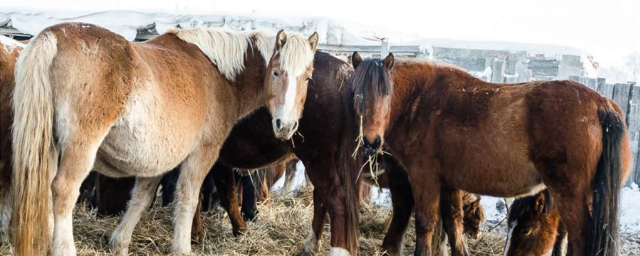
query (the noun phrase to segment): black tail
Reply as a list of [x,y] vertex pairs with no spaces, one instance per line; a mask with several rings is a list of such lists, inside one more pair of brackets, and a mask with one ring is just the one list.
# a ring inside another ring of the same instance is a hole
[[619,215],[618,211],[620,196],[619,194],[622,183],[622,172],[621,145],[625,130],[624,119],[617,113],[608,101],[604,101],[601,105],[599,111],[599,117],[603,130],[603,146],[594,181],[594,191],[592,221],[592,236],[588,255],[599,256],[614,256],[618,255],[619,249]]

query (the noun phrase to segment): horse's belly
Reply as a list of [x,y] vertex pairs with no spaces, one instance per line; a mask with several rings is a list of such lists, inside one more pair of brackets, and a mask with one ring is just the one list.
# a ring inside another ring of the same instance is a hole
[[98,156],[102,163],[97,162],[96,167],[110,170],[100,171],[108,175],[116,170],[126,176],[156,176],[170,170],[180,164],[191,152],[196,146],[202,134],[205,119],[202,115],[187,113],[178,114],[165,111],[155,101],[158,97],[143,97],[139,95],[127,105],[127,108],[111,129],[99,149]]

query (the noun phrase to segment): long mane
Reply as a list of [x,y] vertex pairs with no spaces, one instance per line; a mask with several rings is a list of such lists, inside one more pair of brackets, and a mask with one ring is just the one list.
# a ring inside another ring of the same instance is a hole
[[[275,36],[258,31],[242,32],[238,32],[212,28],[199,27],[190,29],[172,29],[167,32],[172,33],[182,40],[195,45],[201,50],[227,79],[231,81],[235,81],[235,76],[244,70],[244,63],[247,50],[254,47],[258,49],[264,60],[266,66],[270,62],[275,46]],[[286,70],[291,74],[301,74],[313,61],[314,54],[309,44],[305,38],[298,34],[294,33],[289,33],[286,42],[280,52],[282,68]]]

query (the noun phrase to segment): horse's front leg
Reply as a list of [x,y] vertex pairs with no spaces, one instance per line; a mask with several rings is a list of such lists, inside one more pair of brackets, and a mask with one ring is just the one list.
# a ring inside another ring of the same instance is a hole
[[316,186],[313,192],[313,199],[314,209],[312,223],[312,228],[310,232],[308,237],[304,243],[302,250],[296,256],[309,256],[316,255],[320,247],[322,235],[326,221],[327,211],[323,205],[321,193]]
[[434,234],[438,226],[440,194],[441,192],[439,180],[437,175],[428,175],[433,173],[420,172],[421,166],[435,166],[433,165],[419,165],[420,168],[409,170],[409,177],[413,185],[412,187],[415,203],[414,209],[415,213],[416,239],[416,243],[415,256],[422,256],[433,255],[432,248],[433,247],[432,240]]
[[219,148],[212,146],[202,146],[189,155],[181,165],[180,174],[177,184],[175,193],[174,226],[174,234],[172,244],[172,252],[177,253],[186,254],[191,253],[191,230],[194,217],[198,202],[201,186],[207,174],[217,159]]
[[234,236],[238,236],[247,230],[246,224],[241,216],[238,205],[238,198],[236,194],[236,184],[233,169],[220,163],[217,163],[212,170],[214,177],[215,185],[219,195],[220,203],[227,213],[230,219],[232,226],[232,231]]
[[128,205],[127,210],[121,222],[112,234],[110,241],[111,248],[114,253],[118,255],[128,255],[128,248],[131,241],[132,234],[135,227],[139,221],[142,215],[149,207],[162,176],[158,176],[156,177],[140,177],[136,178],[135,186],[132,192],[132,197]]
[[441,203],[440,207],[443,225],[449,239],[449,243],[451,246],[453,256],[467,256],[468,252],[463,233],[463,221],[464,215],[462,197],[462,191],[457,189],[452,189],[442,188]]
[[385,174],[388,182],[392,200],[392,204],[393,210],[392,215],[392,219],[382,244],[382,248],[389,256],[402,255],[403,247],[403,239],[409,224],[414,205],[414,201],[412,192],[411,185],[405,172],[395,168],[399,168],[394,162],[386,161],[385,164],[386,173]]

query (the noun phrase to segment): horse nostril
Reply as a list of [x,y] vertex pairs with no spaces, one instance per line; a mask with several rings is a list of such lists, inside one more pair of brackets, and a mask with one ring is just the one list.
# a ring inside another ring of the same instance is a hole
[[372,145],[371,144],[366,136],[362,136],[364,137],[363,140],[364,145],[368,147],[368,146]]
[[282,128],[282,124],[280,119],[276,119],[276,129],[279,130]]
[[292,130],[293,131],[297,131],[299,125],[299,121],[296,121]]
[[372,145],[373,148],[379,148],[381,145],[381,139],[379,135],[374,141]]

